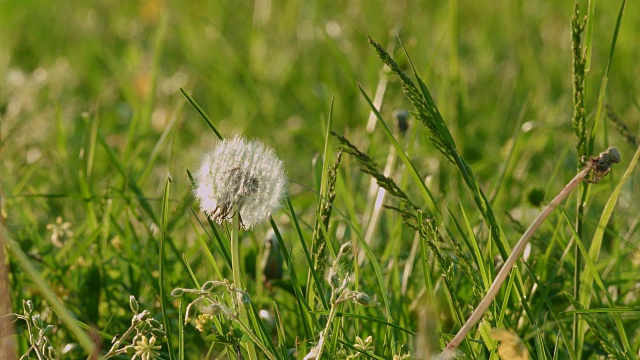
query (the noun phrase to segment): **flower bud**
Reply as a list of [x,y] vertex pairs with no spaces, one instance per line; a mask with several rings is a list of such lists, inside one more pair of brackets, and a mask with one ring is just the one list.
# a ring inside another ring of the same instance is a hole
[[364,306],[375,306],[379,305],[379,303],[370,298],[370,296],[365,293],[360,292],[356,292],[354,299],[356,303],[357,303]]
[[44,328],[43,333],[46,336],[53,332],[54,328],[54,326],[52,325],[48,325]]
[[23,306],[24,314],[28,316],[29,315],[33,312],[33,304],[31,300],[23,300]]
[[137,314],[139,310],[139,306],[138,302],[133,295],[131,295],[129,301],[130,307],[133,312]]
[[327,280],[331,287],[335,289],[336,288],[340,286],[340,280],[338,275],[334,269],[332,268],[328,271]]
[[347,255],[351,249],[351,244],[347,242],[342,245],[339,252],[340,256]]
[[44,324],[41,318],[40,314],[36,314],[32,316],[32,321],[35,326],[39,329],[43,329],[41,328],[45,325]]

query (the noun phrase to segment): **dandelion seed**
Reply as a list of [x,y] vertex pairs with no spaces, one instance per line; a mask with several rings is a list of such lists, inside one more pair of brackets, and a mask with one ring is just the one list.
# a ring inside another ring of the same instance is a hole
[[235,213],[239,211],[240,223],[245,229],[249,229],[255,225],[266,221],[274,210],[279,207],[286,190],[284,170],[282,161],[278,159],[272,150],[256,140],[249,141],[242,137],[237,136],[231,140],[224,140],[207,154],[196,176],[196,188],[194,192],[200,203],[200,208],[213,220],[220,224],[231,219]]
[[46,224],[46,229],[52,231],[51,240],[54,246],[61,248],[63,247],[65,238],[69,238],[73,236],[73,232],[69,229],[72,227],[72,223],[63,221],[62,217],[57,217],[56,222],[51,224]]

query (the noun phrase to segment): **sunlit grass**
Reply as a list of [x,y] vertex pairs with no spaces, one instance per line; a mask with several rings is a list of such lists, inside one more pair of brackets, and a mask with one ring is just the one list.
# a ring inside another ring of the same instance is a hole
[[[213,3],[145,0],[138,3],[79,2],[46,6],[38,2],[9,1],[0,10],[0,212],[6,265],[0,268],[0,297],[11,300],[0,321],[0,349],[50,359],[50,345],[59,358],[86,358],[91,352],[110,357],[156,352],[163,358],[299,358],[322,352],[324,358],[417,358],[442,352],[486,292],[515,243],[539,212],[581,168],[580,155],[594,155],[614,144],[623,158],[598,185],[585,185],[541,225],[485,315],[458,348],[462,358],[498,358],[493,328],[534,358],[640,357],[638,270],[637,143],[638,116],[637,11],[622,4],[599,4],[575,17],[574,26],[591,10],[579,48],[572,48],[573,3],[500,3],[490,2],[426,4],[285,2]],[[259,138],[284,161],[290,193],[266,224],[238,232],[238,224],[219,224],[203,214],[193,196],[193,175],[220,137]],[[416,111],[404,126],[396,110]],[[577,83],[585,85],[578,98],[571,88]],[[45,339],[36,336],[49,325]],[[367,35],[381,45],[370,46]]]

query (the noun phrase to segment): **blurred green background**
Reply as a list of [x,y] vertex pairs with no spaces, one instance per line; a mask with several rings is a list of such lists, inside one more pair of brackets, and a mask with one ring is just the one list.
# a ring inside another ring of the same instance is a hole
[[[68,1],[61,3],[4,0],[0,12],[0,65],[3,153],[5,174],[20,170],[20,158],[46,151],[55,131],[64,131],[70,145],[77,141],[83,124],[78,120],[83,112],[100,115],[100,129],[117,149],[135,113],[140,116],[138,137],[144,141],[158,135],[172,116],[180,117],[173,170],[181,172],[197,163],[198,154],[213,142],[190,106],[182,110],[185,99],[177,88],[184,87],[214,120],[224,134],[242,133],[263,139],[284,158],[292,178],[307,183],[311,156],[322,147],[320,132],[327,116],[331,97],[335,97],[334,128],[362,128],[369,113],[355,86],[359,82],[373,97],[382,65],[367,42],[367,35],[391,49],[402,61],[395,37],[398,33],[430,88],[468,160],[493,159],[513,132],[519,116],[537,127],[531,135],[554,139],[571,139],[571,85],[570,19],[574,2],[532,1],[371,1],[241,1]],[[637,129],[638,56],[637,35],[640,31],[638,3],[627,4],[609,81],[609,99],[617,113]],[[592,65],[587,87],[587,107],[591,115],[606,63],[619,3],[603,2],[596,7]],[[387,117],[395,108],[408,106],[393,78],[386,95],[382,113]],[[55,130],[55,113],[61,115],[62,129]],[[552,145],[551,153],[559,153],[566,143]]]

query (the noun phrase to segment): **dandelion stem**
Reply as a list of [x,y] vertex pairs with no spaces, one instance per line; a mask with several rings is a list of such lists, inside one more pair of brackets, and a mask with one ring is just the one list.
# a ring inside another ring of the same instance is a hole
[[442,354],[442,358],[448,358],[453,355],[455,350],[473,327],[482,317],[496,296],[509,273],[535,231],[551,213],[569,194],[593,169],[588,165],[570,181],[562,190],[540,213],[522,236],[505,262],[487,293],[466,322],[456,335],[447,346]]
[[[231,237],[230,242],[232,261],[233,282],[236,289],[245,291],[242,282],[239,249],[239,220],[240,214],[236,204],[232,210],[234,214],[232,218],[231,229]],[[238,303],[238,307],[240,316],[239,322],[243,324],[248,324],[248,315],[241,301],[237,301],[237,295],[241,293],[236,293],[234,301]],[[257,359],[257,357],[254,345],[252,341],[247,341],[246,343],[248,355],[251,360]],[[248,332],[248,328],[243,327],[247,333]]]
[[233,211],[235,212],[232,218],[231,231],[230,248],[231,246],[233,282],[236,289],[244,290],[243,289],[240,270],[239,249],[239,213],[235,208]]

